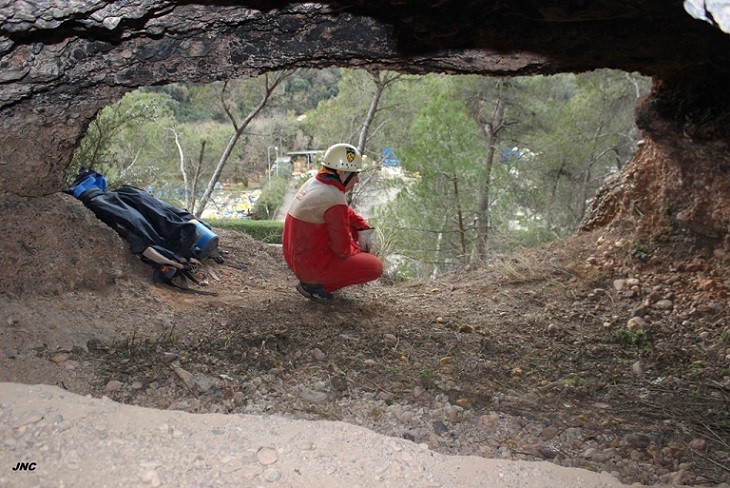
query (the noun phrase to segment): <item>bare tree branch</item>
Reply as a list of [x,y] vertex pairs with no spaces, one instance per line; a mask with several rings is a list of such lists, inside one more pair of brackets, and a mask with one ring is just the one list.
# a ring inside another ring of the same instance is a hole
[[179,163],[180,171],[182,175],[183,179],[184,191],[184,200],[185,208],[189,208],[190,202],[189,195],[190,191],[185,163],[184,158],[184,152],[179,139],[179,135],[177,131],[174,127],[167,127],[164,129],[171,131],[173,134],[175,143],[177,147],[179,156]]
[[[268,73],[264,75],[265,85],[262,97],[257,106],[253,108],[245,118],[241,121],[237,121],[225,103],[223,95],[221,95],[221,99],[227,114],[231,120],[234,130],[224,151],[195,210],[194,215],[201,216],[219,179],[223,169],[234,149],[238,141],[250,123],[261,111],[267,104],[276,88],[294,72],[292,71],[282,71],[276,73],[272,81]],[[221,91],[225,91],[226,83]]]

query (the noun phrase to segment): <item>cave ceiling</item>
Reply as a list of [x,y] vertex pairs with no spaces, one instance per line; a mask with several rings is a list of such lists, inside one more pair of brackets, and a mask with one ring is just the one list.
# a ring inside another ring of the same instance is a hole
[[[723,84],[730,72],[730,36],[723,31],[723,1],[712,4],[691,0],[688,8],[679,0],[364,0],[311,3],[275,1],[98,0],[0,0],[0,142],[6,149],[0,158],[0,191],[29,195],[57,192],[77,141],[97,111],[136,87],[181,82],[203,83],[295,67],[376,67],[412,73],[473,73],[506,76],[576,72],[607,68],[636,72],[659,79],[685,80],[694,70]],[[36,177],[32,182],[19,178],[19,164]]]
[[463,0],[459,1],[437,0],[344,1],[316,3],[269,1],[212,2],[131,0],[114,2],[83,0],[40,0],[36,1],[5,1],[0,10],[0,106],[8,106],[35,94],[63,92],[64,85],[72,85],[72,90],[98,85],[135,87],[179,81],[204,82],[295,66],[379,66],[417,73],[433,71],[505,75],[551,73],[609,68],[640,72],[650,76],[708,64],[719,70],[730,70],[730,37],[719,28],[689,15],[681,0]]

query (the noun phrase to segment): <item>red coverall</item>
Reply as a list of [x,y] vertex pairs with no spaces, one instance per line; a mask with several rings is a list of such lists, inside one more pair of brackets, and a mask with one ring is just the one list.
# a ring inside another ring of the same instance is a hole
[[300,281],[307,284],[321,284],[328,293],[343,287],[373,281],[383,274],[383,264],[376,256],[362,251],[357,241],[358,231],[371,228],[365,220],[347,205],[344,186],[338,182],[321,178],[317,175],[305,183],[294,198],[285,219],[282,239],[284,259]]

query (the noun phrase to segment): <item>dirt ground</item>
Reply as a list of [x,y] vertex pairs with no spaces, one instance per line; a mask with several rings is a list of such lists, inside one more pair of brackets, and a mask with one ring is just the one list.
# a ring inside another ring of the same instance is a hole
[[[701,243],[680,235],[647,248],[619,235],[587,234],[495,260],[483,268],[443,277],[430,283],[398,283],[386,276],[377,282],[339,291],[331,303],[311,303],[300,296],[278,250],[231,231],[218,230],[226,263],[205,262],[195,275],[205,284],[193,287],[210,294],[186,292],[152,283],[150,268],[123,252],[114,235],[97,239],[92,265],[104,268],[91,289],[78,285],[82,271],[69,286],[40,279],[35,290],[18,286],[0,294],[2,316],[0,382],[54,385],[69,392],[137,406],[194,413],[275,415],[291,419],[341,421],[409,442],[415,447],[443,454],[520,461],[547,461],[556,465],[609,473],[624,484],[726,486],[730,483],[730,327],[728,304],[730,251],[720,243]],[[38,269],[39,278],[54,271]]]

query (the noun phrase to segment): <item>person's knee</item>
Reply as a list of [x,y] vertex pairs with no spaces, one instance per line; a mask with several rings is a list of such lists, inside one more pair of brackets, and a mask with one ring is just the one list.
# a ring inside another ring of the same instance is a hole
[[381,260],[375,256],[369,255],[371,259],[369,261],[368,273],[370,277],[371,277],[369,281],[375,280],[381,277],[384,271],[384,267]]
[[379,278],[384,272],[384,267],[383,262],[379,259],[375,258],[377,259],[377,268],[376,266],[377,272],[377,277]]

